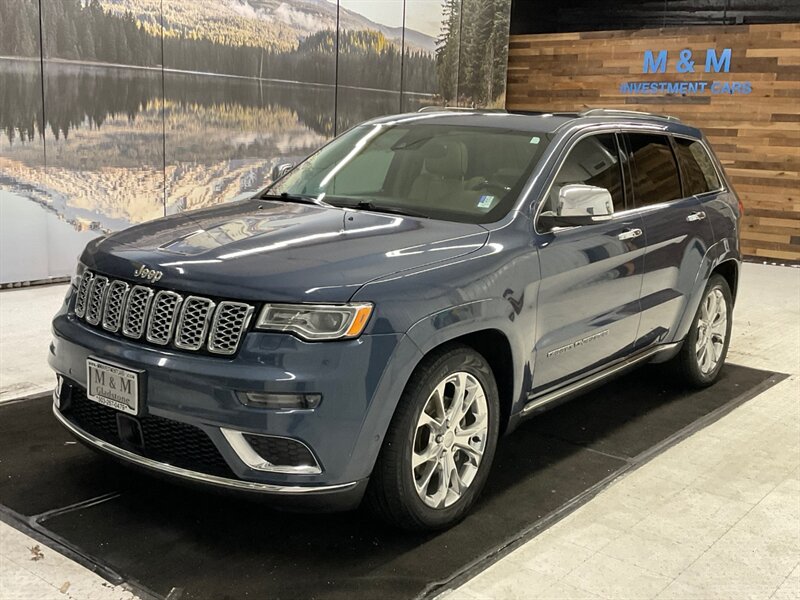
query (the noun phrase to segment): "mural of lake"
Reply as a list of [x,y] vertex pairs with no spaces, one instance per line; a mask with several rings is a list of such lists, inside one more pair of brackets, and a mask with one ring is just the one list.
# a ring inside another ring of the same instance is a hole
[[[264,186],[275,163],[297,161],[315,150],[332,136],[335,86],[261,81],[230,77],[166,73],[163,84],[160,71],[142,69],[49,63],[45,68],[45,86],[47,167],[43,167],[37,148],[7,136],[0,142],[0,166],[8,184],[18,183],[40,193],[38,198],[56,210],[69,209],[89,212],[105,231],[178,211],[206,206]],[[399,111],[399,95],[393,92],[359,91],[362,102],[343,101],[339,120],[345,128],[370,116]],[[0,61],[0,89],[30,89],[38,84],[38,65],[32,61]],[[16,103],[9,105],[25,109],[19,114],[4,110],[0,115],[0,128],[9,131],[35,119],[36,108]],[[53,204],[52,197],[65,198],[64,207]],[[415,95],[407,103],[424,101],[425,96]]]
[[[71,230],[83,241],[88,230],[98,234],[177,212],[209,206],[267,185],[274,164],[299,161],[339,132],[369,118],[446,102],[464,104],[497,102],[506,69],[494,55],[483,69],[458,69],[468,54],[483,59],[489,46],[506,47],[510,0],[348,0],[332,1],[284,0],[279,6],[254,0],[239,0],[251,9],[237,10],[215,0],[100,0],[90,3],[71,0],[1,0],[0,19],[18,24],[0,38],[0,205],[5,221],[23,216],[20,199],[34,208],[16,226],[25,231],[48,222],[49,231]],[[69,274],[73,255],[64,269],[51,259],[44,271],[36,262],[3,272],[0,283]],[[482,6],[480,34],[470,48],[460,44],[462,26],[472,13],[471,5]],[[42,240],[39,230],[16,240]],[[38,248],[21,253],[21,258],[37,256]],[[3,235],[15,228],[4,222]],[[58,236],[54,249],[67,243]]]

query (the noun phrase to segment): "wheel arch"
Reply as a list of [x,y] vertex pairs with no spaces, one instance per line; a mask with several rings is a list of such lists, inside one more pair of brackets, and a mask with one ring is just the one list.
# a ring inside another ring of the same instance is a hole
[[674,334],[673,341],[681,341],[685,339],[700,303],[703,293],[709,280],[714,274],[718,274],[724,278],[730,287],[732,300],[735,301],[739,280],[740,265],[741,261],[739,255],[731,250],[727,238],[711,246],[706,254],[699,272],[697,274],[691,295],[687,299],[687,303]]
[[710,274],[720,274],[726,281],[730,289],[733,302],[735,303],[737,293],[739,278],[739,272],[740,266],[739,261],[731,258],[723,261],[716,265]]
[[421,357],[414,369],[427,357],[447,346],[462,345],[470,347],[482,356],[487,362],[492,370],[497,385],[501,412],[500,417],[500,430],[501,434],[505,432],[510,422],[519,393],[522,378],[518,368],[519,362],[515,360],[515,354],[512,341],[506,332],[496,327],[488,327],[466,331],[451,330],[450,335],[442,336],[421,348]]
[[444,345],[465,345],[473,349],[485,359],[489,365],[495,378],[498,390],[500,409],[500,430],[501,434],[505,431],[509,422],[514,401],[514,379],[513,356],[510,342],[504,333],[496,329],[484,329],[459,336],[431,350],[434,351]]

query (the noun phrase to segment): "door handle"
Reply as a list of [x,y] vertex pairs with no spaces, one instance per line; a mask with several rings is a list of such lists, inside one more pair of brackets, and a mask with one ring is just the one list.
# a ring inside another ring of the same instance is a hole
[[629,229],[622,232],[616,237],[621,241],[632,239],[640,237],[643,233],[641,229],[637,228],[632,228],[634,229]]
[[703,211],[697,211],[699,212],[694,212],[690,214],[686,217],[686,222],[695,222],[704,220],[706,217],[706,213]]

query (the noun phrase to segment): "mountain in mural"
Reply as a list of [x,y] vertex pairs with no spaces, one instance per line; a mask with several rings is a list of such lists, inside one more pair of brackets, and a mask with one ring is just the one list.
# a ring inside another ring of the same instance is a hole
[[[337,5],[325,0],[190,0],[114,0],[101,0],[100,4],[110,13],[121,16],[129,12],[149,29],[158,29],[163,6],[165,35],[207,40],[227,45],[245,45],[283,51],[294,49],[302,39],[322,30],[336,30]],[[367,30],[380,32],[388,39],[400,45],[403,34],[402,27],[389,27],[373,21],[352,10],[341,7],[339,17],[341,28],[353,31]],[[435,38],[407,28],[405,34],[405,46],[429,52],[435,51]]]

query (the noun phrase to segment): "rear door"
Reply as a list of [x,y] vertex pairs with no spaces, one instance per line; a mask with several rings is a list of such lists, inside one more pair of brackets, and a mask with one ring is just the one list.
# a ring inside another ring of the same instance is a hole
[[672,341],[672,336],[685,307],[713,234],[698,197],[688,192],[689,186],[682,183],[676,156],[671,138],[662,133],[630,132],[624,135],[626,155],[630,166],[633,202],[642,219],[646,246],[641,296],[641,322],[636,341],[636,347],[644,347],[659,342]]
[[684,195],[694,195],[700,203],[701,217],[707,220],[715,239],[707,241],[711,244],[726,237],[734,241],[736,237],[736,218],[731,205],[737,201],[731,198],[729,191],[724,188],[722,181],[707,148],[700,140],[679,136],[673,136],[674,146],[680,169],[683,185]]
[[595,369],[631,351],[639,324],[639,297],[642,280],[644,242],[640,217],[630,210],[625,195],[622,176],[624,169],[614,133],[603,133],[582,138],[572,146],[558,171],[538,213],[553,211],[561,186],[572,184],[590,185],[607,189],[613,198],[614,214],[611,219],[584,225],[547,231],[537,222],[537,241],[541,270],[541,278],[537,304],[537,330],[533,375],[533,389],[539,391]]

